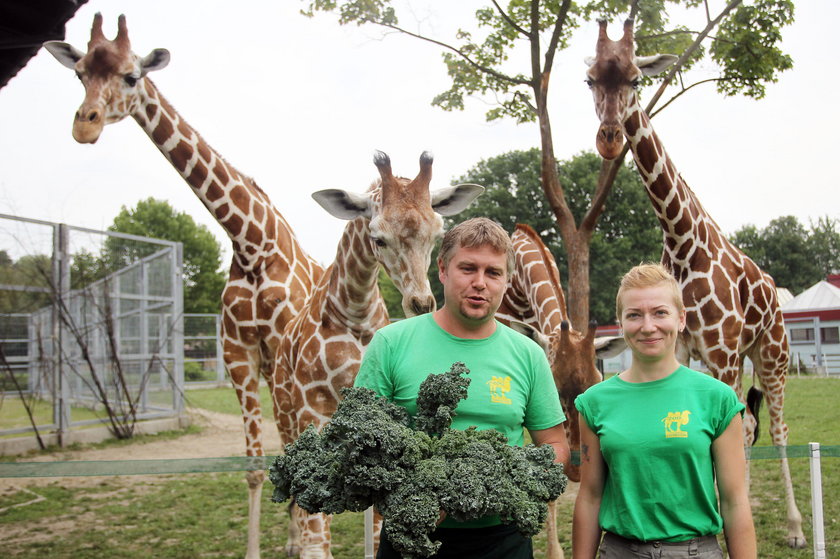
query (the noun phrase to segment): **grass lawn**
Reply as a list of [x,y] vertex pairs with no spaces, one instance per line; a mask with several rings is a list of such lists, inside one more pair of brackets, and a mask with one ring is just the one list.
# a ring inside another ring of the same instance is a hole
[[[22,402],[18,395],[7,391],[0,405],[0,424],[4,428],[10,429],[31,426],[30,419]],[[51,402],[39,399],[27,402],[38,425],[47,425],[53,422],[53,407]],[[91,410],[85,407],[73,406],[71,410],[72,421],[80,421],[92,419],[96,419],[97,415]],[[99,415],[104,418],[104,413]]]
[[[105,556],[115,559],[153,552],[155,558],[240,557],[245,550],[247,511],[245,502],[247,487],[241,473],[219,473],[145,477],[140,481],[130,476],[102,478],[84,487],[71,486],[66,479],[56,478],[43,487],[16,482],[16,490],[0,494],[0,535],[4,557],[98,558]],[[751,462],[753,506],[761,559],[804,558],[813,557],[810,497],[809,461],[803,457],[790,459],[797,503],[802,514],[809,547],[794,551],[784,545],[785,505],[779,467],[776,460],[755,460]],[[840,445],[840,408],[835,403],[840,395],[840,379],[791,378],[788,384],[786,411],[791,445],[803,445],[815,440],[824,446]],[[827,557],[840,556],[840,499],[840,458],[826,457],[822,462]],[[262,538],[263,556],[282,556],[288,517],[286,506],[269,502],[271,484],[267,483],[263,493]],[[340,514],[333,521],[333,552],[336,559],[362,558],[362,513]],[[238,414],[238,404],[231,388],[190,391],[189,404],[221,412]],[[568,557],[573,503],[569,500],[561,503],[558,511],[560,537]],[[769,445],[767,412],[763,408],[760,445]],[[538,558],[544,549],[544,536],[535,538]],[[8,509],[12,505],[33,501],[39,496],[45,500]],[[269,403],[268,393],[263,391],[264,406]]]
[[[240,415],[240,405],[235,392],[232,388],[226,387],[221,388],[210,388],[204,389],[188,390],[185,395],[185,402],[188,407],[196,407],[227,414]],[[271,396],[267,386],[261,384],[260,389],[260,396],[261,406],[263,410],[271,410],[272,404]],[[270,413],[266,415],[270,417]]]

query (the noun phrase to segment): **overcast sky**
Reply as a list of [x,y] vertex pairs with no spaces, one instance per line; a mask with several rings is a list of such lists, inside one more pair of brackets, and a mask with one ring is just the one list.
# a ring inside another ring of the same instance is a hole
[[[414,178],[422,150],[435,152],[433,188],[443,188],[483,158],[539,145],[537,126],[485,121],[486,101],[469,99],[467,112],[449,113],[430,106],[431,99],[450,85],[437,47],[398,35],[385,36],[376,27],[339,26],[331,13],[307,19],[297,12],[304,5],[296,0],[188,0],[89,0],[67,25],[67,41],[84,51],[94,13],[103,12],[105,35],[113,38],[119,13],[125,13],[134,51],[141,56],[160,46],[172,52],[169,66],[151,76],[162,93],[194,128],[233,165],[256,180],[292,225],[305,248],[318,260],[331,263],[344,223],[326,214],[309,196],[323,187],[364,191],[377,174],[371,158],[375,148],[390,154],[395,173]],[[718,96],[711,87],[694,89],[654,119],[654,125],[684,178],[727,234],[748,223],[763,227],[780,215],[796,215],[805,225],[821,216],[840,217],[840,196],[834,150],[840,147],[837,56],[829,47],[840,17],[840,1],[810,0],[796,4],[796,24],[784,30],[784,48],[796,61],[761,101]],[[70,137],[73,115],[83,98],[83,89],[72,73],[43,50],[0,92],[0,212],[95,229],[107,229],[122,206],[132,207],[147,196],[166,200],[212,230],[230,255],[224,232],[132,118],[107,127],[95,145],[79,145]],[[585,86],[583,57],[593,53],[598,24],[590,23],[577,33],[573,46],[558,58],[552,78],[550,105],[557,158],[564,159],[593,148],[597,122],[590,93]],[[471,26],[474,9],[484,1],[408,1],[413,13],[402,16],[402,25],[448,39],[458,25]],[[610,26],[614,39],[620,31],[619,21]]]

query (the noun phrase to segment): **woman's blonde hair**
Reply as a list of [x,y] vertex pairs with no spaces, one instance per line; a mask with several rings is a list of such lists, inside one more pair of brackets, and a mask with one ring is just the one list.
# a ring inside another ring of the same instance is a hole
[[622,277],[616,298],[616,318],[620,323],[623,309],[622,297],[626,290],[644,288],[665,284],[671,292],[674,304],[678,311],[682,312],[685,308],[683,302],[680,288],[672,274],[660,263],[643,263],[632,268]]

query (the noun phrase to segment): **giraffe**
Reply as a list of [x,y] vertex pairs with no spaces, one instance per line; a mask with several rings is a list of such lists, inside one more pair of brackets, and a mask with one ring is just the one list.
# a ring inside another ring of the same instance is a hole
[[[386,154],[377,151],[374,158],[380,177],[364,195],[334,189],[315,192],[313,196],[320,205],[335,217],[349,221],[340,240],[334,263],[328,268],[301,312],[285,328],[275,370],[274,395],[282,439],[287,443],[294,441],[308,425],[323,426],[335,412],[342,388],[351,386],[358,370],[363,352],[376,330],[388,323],[388,314],[377,285],[380,267],[384,267],[402,294],[402,305],[407,317],[433,311],[435,304],[428,278],[432,248],[444,231],[441,215],[450,216],[461,211],[484,190],[479,185],[461,184],[433,192],[429,191],[433,158],[425,151],[420,158],[420,172],[414,180],[393,176],[390,160]],[[309,514],[293,504],[287,553],[299,554],[302,559],[330,559],[330,517],[322,514]]]
[[[592,321],[585,335],[571,328],[558,268],[553,256],[533,228],[524,224],[517,224],[511,238],[515,254],[515,266],[501,305],[496,314],[497,319],[537,341],[546,352],[567,420],[564,424],[570,451],[580,453],[579,416],[573,400],[592,385],[601,381],[601,375],[595,365],[596,358],[605,359],[619,354],[627,347],[622,337],[595,337],[596,324]],[[556,502],[550,502],[547,523],[547,559],[560,559],[564,556],[556,534]],[[569,463],[565,471],[571,481],[580,482],[580,465]]]
[[[263,456],[262,417],[258,390],[260,375],[271,385],[273,365],[283,326],[301,310],[313,287],[323,273],[323,268],[303,250],[288,223],[253,179],[243,174],[222,158],[175,110],[145,74],[168,65],[169,51],[158,48],[142,58],[132,52],[124,14],[119,16],[117,37],[112,41],[105,38],[102,29],[102,14],[96,13],[86,54],[66,43],[55,41],[45,43],[45,48],[63,65],[75,71],[85,89],[85,98],[74,118],[73,136],[79,143],[96,143],[105,125],[132,116],[228,234],[232,243],[233,255],[227,282],[222,295],[222,341],[225,364],[240,403],[248,456]],[[263,470],[246,473],[249,489],[249,534],[246,558],[259,558],[258,528]]]
[[[681,288],[687,315],[687,327],[679,340],[678,357],[687,364],[689,356],[703,361],[716,377],[732,387],[742,400],[743,359],[748,356],[767,400],[773,444],[781,448],[781,467],[786,496],[787,518],[787,542],[791,547],[800,548],[805,546],[801,515],[795,503],[788,462],[784,451],[788,438],[788,428],[783,419],[784,388],[789,360],[788,343],[774,281],[740,250],[729,242],[676,169],[655,132],[648,116],[641,107],[636,91],[641,76],[658,74],[678,58],[672,55],[634,56],[633,19],[625,21],[623,38],[611,41],[606,32],[607,21],[601,21],[595,57],[588,59],[587,82],[593,93],[597,115],[601,122],[596,141],[597,148],[605,159],[614,158],[620,153],[625,135],[663,231],[664,245],[662,263],[671,270]],[[757,419],[748,406],[745,422],[745,439],[748,449],[756,437]]]

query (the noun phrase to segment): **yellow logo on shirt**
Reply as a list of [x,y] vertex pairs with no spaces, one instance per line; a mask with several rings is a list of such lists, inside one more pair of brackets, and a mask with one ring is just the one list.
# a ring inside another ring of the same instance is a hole
[[681,430],[681,427],[689,422],[689,416],[691,412],[688,409],[681,412],[669,412],[667,416],[661,420],[663,421],[665,428],[665,438],[686,438],[689,434],[686,432]]
[[511,376],[501,377],[493,376],[490,381],[487,382],[490,388],[491,402],[497,403],[508,404],[508,405],[512,404],[512,401],[504,395],[511,390],[510,384],[511,380]]

